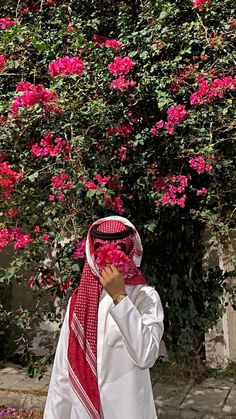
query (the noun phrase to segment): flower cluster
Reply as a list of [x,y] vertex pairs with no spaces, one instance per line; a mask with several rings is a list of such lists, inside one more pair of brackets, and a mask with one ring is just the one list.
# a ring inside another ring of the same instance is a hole
[[33,241],[29,234],[25,234],[23,233],[21,228],[8,228],[4,227],[0,229],[0,252],[8,246],[10,242],[15,241],[13,247],[15,250],[23,248]]
[[14,26],[15,24],[15,22],[13,21],[8,17],[4,18],[0,18],[0,28],[5,31],[6,30],[10,27]]
[[136,86],[136,82],[133,80],[126,80],[124,76],[120,76],[111,83],[111,87],[114,88],[119,89],[117,90],[123,91],[127,88]]
[[65,56],[55,60],[49,64],[49,68],[51,77],[54,77],[59,75],[63,76],[72,75],[82,75],[82,74],[84,70],[85,66],[84,62],[77,57],[73,57]]
[[231,91],[236,91],[236,78],[229,76],[224,77],[221,79],[218,78],[210,82],[202,76],[199,82],[199,87],[197,91],[192,94],[190,98],[190,102],[192,105],[209,104],[213,98],[217,97],[222,99],[224,96],[224,92],[228,90]]
[[64,194],[62,191],[71,189],[74,187],[73,183],[68,179],[70,178],[69,174],[63,172],[58,175],[56,175],[51,178],[51,182],[52,188],[56,190],[55,192],[57,192],[55,194],[51,194],[49,195],[49,199],[50,201],[54,201],[56,196],[58,202],[62,203],[63,202],[64,202],[65,195]]
[[5,56],[1,54],[0,55],[0,71],[2,71],[5,66],[6,62]]
[[33,157],[46,156],[50,155],[51,156],[59,156],[63,151],[67,156],[71,151],[71,147],[65,139],[61,137],[54,137],[54,136],[51,132],[47,132],[44,136],[44,137],[40,142],[39,144],[33,144],[31,148],[32,153]]
[[17,114],[20,108],[26,108],[38,104],[42,105],[45,111],[49,112],[60,113],[63,111],[58,105],[59,99],[56,93],[48,89],[44,88],[43,84],[34,85],[29,82],[20,82],[16,87],[16,92],[22,92],[23,94],[19,96],[13,101],[11,105],[10,110],[13,114]]
[[4,161],[5,162],[0,162],[0,188],[2,189],[1,193],[2,197],[6,199],[10,199],[11,197],[16,183],[22,178],[23,174],[17,172],[12,169],[8,162]]
[[99,187],[99,185],[104,186],[106,186],[110,181],[110,176],[102,177],[100,174],[96,174],[94,178],[94,181],[98,182],[97,183],[89,181],[88,180],[85,184],[85,187],[88,189],[96,189],[100,192],[104,192]]
[[155,201],[156,206],[160,206],[162,204],[166,205],[167,204],[171,204],[176,205],[184,209],[187,197],[186,193],[185,193],[189,183],[190,176],[179,175],[175,176],[173,175],[169,175],[165,177],[161,177],[153,183],[153,189],[157,192],[161,194],[161,197]]
[[53,176],[51,179],[52,187],[55,188],[65,189],[69,189],[73,188],[73,184],[70,180],[69,182],[69,174],[63,172],[58,175]]
[[132,59],[127,56],[128,57],[121,58],[123,57],[115,57],[113,62],[108,65],[108,68],[111,73],[116,76],[127,74],[132,70],[134,66],[134,61],[133,63]]
[[75,243],[76,247],[76,251],[72,253],[71,258],[71,259],[84,258],[85,256],[86,239],[86,238],[81,239],[83,240],[78,241]]
[[131,87],[136,85],[136,82],[132,80],[127,80],[124,76],[124,74],[128,74],[133,68],[134,67],[134,63],[132,59],[128,56],[123,58],[121,57],[115,57],[113,62],[111,62],[108,66],[110,73],[118,77],[111,83],[111,87],[113,88],[117,88],[118,90],[122,91],[128,87],[131,86]]
[[18,213],[18,212],[17,208],[11,207],[13,208],[9,208],[5,213],[6,216],[10,218],[14,218]]
[[124,138],[129,138],[131,135],[133,131],[133,130],[132,126],[128,123],[124,123],[126,122],[122,123],[117,127],[111,127],[107,128],[106,133],[110,136],[114,135],[118,135]]
[[98,266],[100,271],[104,270],[107,265],[114,265],[119,271],[123,273],[127,272],[130,263],[129,258],[125,253],[121,251],[119,245],[113,244],[114,243],[110,243],[103,245],[98,248],[95,253],[96,263]]
[[155,124],[151,129],[151,133],[154,135],[158,135],[158,133],[159,129],[164,128],[166,129],[167,133],[171,135],[175,135],[176,133],[175,127],[178,125],[188,118],[188,113],[184,105],[178,105],[176,106],[170,107],[167,111],[167,123],[162,120],[161,120],[155,123]]
[[189,164],[191,168],[195,169],[199,174],[205,172],[211,172],[212,170],[212,165],[206,162],[205,158],[202,156],[195,156],[189,160]]
[[112,199],[112,198],[107,195],[105,195],[105,201],[108,207],[109,208],[113,211],[119,215],[121,215],[123,214],[125,210],[124,209],[124,205],[122,200],[120,196],[119,195]]

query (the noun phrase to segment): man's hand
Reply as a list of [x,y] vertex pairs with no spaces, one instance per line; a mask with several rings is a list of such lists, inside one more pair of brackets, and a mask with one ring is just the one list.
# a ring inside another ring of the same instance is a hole
[[102,272],[99,278],[101,283],[103,287],[107,292],[113,299],[119,295],[120,294],[126,294],[124,281],[124,277],[123,276],[117,269],[114,265],[108,265]]

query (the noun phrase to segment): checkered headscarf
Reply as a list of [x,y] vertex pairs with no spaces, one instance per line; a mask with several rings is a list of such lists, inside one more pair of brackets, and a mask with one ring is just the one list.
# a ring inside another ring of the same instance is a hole
[[[119,244],[121,248],[130,258],[130,268],[125,275],[124,279],[126,285],[133,285],[146,284],[146,281],[141,274],[138,268],[141,264],[142,252],[142,247],[140,237],[134,226],[126,218],[115,216],[113,216],[101,219],[92,224],[88,232],[86,243],[86,262],[82,274],[80,284],[72,295],[70,304],[69,325],[68,364],[69,381],[73,389],[84,406],[90,418],[95,419],[101,419],[102,415],[97,377],[97,331],[98,309],[99,301],[102,287],[98,279],[99,274],[95,259],[95,253],[96,247],[107,243],[111,243]],[[117,233],[121,233],[130,228],[130,234],[124,238],[112,239],[112,237],[116,237]],[[93,227],[97,230],[103,238],[93,237],[92,232]]]

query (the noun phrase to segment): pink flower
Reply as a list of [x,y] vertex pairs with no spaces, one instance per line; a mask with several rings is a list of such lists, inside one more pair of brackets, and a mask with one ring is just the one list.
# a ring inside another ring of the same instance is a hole
[[43,84],[34,85],[28,82],[21,82],[17,85],[16,90],[18,92],[23,92],[23,94],[17,97],[12,103],[10,107],[10,111],[14,114],[16,114],[20,108],[26,108],[38,104],[42,105],[43,109],[48,112],[59,113],[63,111],[58,105],[59,99],[56,93],[44,88]]
[[63,172],[58,175],[53,176],[51,179],[52,186],[53,188],[62,189],[72,189],[74,186],[72,182],[70,181],[69,180],[69,174]]
[[193,0],[193,8],[198,8],[199,11],[203,11],[203,7],[208,0]]
[[121,251],[119,246],[115,244],[111,243],[110,243],[99,247],[96,251],[95,253],[96,263],[98,266],[100,271],[104,270],[107,265],[114,265],[120,272],[124,273],[128,270],[130,262],[129,258],[125,253]]
[[107,195],[105,195],[105,201],[108,207],[121,216],[124,212],[123,202],[120,196],[117,196],[113,199],[112,199]]
[[207,189],[203,187],[203,188],[197,190],[197,196],[200,196],[205,195],[209,192],[208,191]]
[[116,50],[119,51],[122,49],[122,43],[120,41],[112,39],[107,39],[105,42],[105,46],[110,47],[111,47]]
[[4,18],[0,18],[0,28],[5,31],[6,30],[10,27],[14,26],[15,24],[15,22],[13,21],[8,17]]
[[88,189],[97,189],[97,185],[93,182],[88,181],[88,182],[85,183],[85,187]]
[[126,80],[124,76],[120,76],[111,83],[111,87],[114,88],[116,88],[121,91],[125,90],[128,87],[132,87],[136,86],[136,82],[132,80]]
[[40,233],[41,229],[39,226],[35,226],[34,229],[34,231],[38,233],[39,231]]
[[5,213],[5,215],[12,218],[16,216],[18,212],[17,208],[12,208],[8,209]]
[[9,200],[11,197],[14,190],[15,185],[22,179],[23,175],[24,174],[16,172],[12,169],[8,162],[4,161],[5,162],[0,162],[0,188],[1,186],[0,194],[4,199]]
[[13,245],[14,249],[19,249],[23,248],[33,241],[30,235],[29,234],[25,234],[21,233],[17,235],[15,244]]
[[185,193],[189,180],[190,176],[179,175],[175,176],[174,175],[170,175],[165,177],[161,177],[153,183],[153,189],[163,195],[159,199],[155,201],[156,206],[160,206],[162,204],[166,205],[167,204],[177,205],[184,209],[187,197]]
[[54,77],[59,75],[64,76],[76,74],[77,75],[82,75],[82,74],[84,70],[85,66],[84,62],[77,57],[73,57],[65,56],[55,60],[49,64],[49,68],[51,77]]
[[76,250],[71,256],[72,259],[83,258],[85,257],[86,238],[87,237],[83,238],[80,242],[79,240],[76,244]]
[[188,113],[184,105],[179,105],[171,107],[167,110],[168,122],[173,127],[174,127],[182,122],[188,118]]
[[50,194],[48,198],[50,202],[51,201],[54,201],[55,200],[55,196],[52,194]]
[[231,76],[227,76],[221,79],[216,79],[209,83],[203,76],[200,78],[198,78],[199,86],[198,90],[191,95],[190,100],[191,105],[198,105],[202,104],[207,105],[216,97],[220,98],[224,98],[224,92],[228,90],[231,91],[236,91],[236,79]]
[[167,122],[166,120],[165,124],[163,120],[157,121],[150,131],[153,135],[158,135],[158,131],[162,128],[164,127],[166,129],[167,133],[171,135],[175,135],[176,133],[175,127],[178,125],[188,118],[189,115],[184,105],[178,105],[176,106],[170,107],[167,111]]
[[108,65],[108,68],[110,72],[114,75],[118,76],[122,75],[127,74],[133,69],[134,65],[134,63],[131,58],[127,57],[121,58],[123,57],[115,57],[114,61]]
[[32,145],[31,149],[33,157],[48,156],[46,155],[55,156],[59,156],[63,151],[67,156],[71,151],[71,147],[65,139],[61,137],[54,137],[54,136],[51,132],[47,132],[44,136],[44,138],[38,143]]
[[96,180],[101,186],[105,186],[106,184],[110,182],[110,176],[104,177],[103,178],[100,174],[96,174],[94,178],[94,180]]
[[212,165],[206,163],[205,158],[202,156],[197,156],[195,157],[190,159],[189,162],[190,167],[196,170],[199,174],[205,172],[211,172],[212,170]]
[[42,240],[46,242],[50,241],[51,239],[49,234],[45,233],[42,235]]
[[5,56],[1,54],[0,57],[0,71],[2,71],[5,66],[6,62]]

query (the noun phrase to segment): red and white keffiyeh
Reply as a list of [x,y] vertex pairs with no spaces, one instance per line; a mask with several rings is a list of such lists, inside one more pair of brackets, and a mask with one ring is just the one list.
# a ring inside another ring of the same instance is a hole
[[[88,232],[86,243],[86,262],[82,274],[80,284],[76,289],[71,297],[69,319],[68,365],[69,379],[71,386],[84,406],[89,416],[93,419],[98,419],[102,418],[102,414],[100,402],[97,375],[97,330],[98,308],[102,287],[99,281],[99,269],[96,263],[95,251],[97,247],[109,243],[118,244],[123,251],[130,257],[130,267],[124,275],[125,285],[137,285],[142,284],[146,285],[146,281],[141,274],[138,267],[140,267],[142,255],[142,247],[140,237],[133,224],[125,218],[117,216],[110,216],[99,220],[92,224]],[[92,236],[92,228],[97,225],[97,231],[108,234],[122,232],[129,227],[132,229],[132,233],[128,236],[124,238],[115,240],[104,240],[100,238],[96,238]]]

